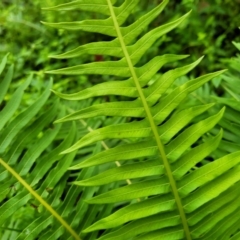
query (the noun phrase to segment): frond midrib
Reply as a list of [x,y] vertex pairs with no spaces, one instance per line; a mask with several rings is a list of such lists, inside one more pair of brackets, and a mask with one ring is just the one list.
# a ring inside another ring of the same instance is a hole
[[185,213],[183,207],[177,188],[175,180],[172,173],[171,168],[168,162],[164,147],[159,137],[156,124],[155,125],[154,120],[151,112],[145,97],[144,95],[137,76],[135,71],[129,54],[122,35],[119,24],[118,24],[114,11],[113,7],[110,0],[107,0],[111,15],[117,34],[119,41],[125,57],[131,74],[136,87],[143,105],[144,109],[155,139],[159,151],[162,158],[163,163],[166,170],[166,174],[169,180],[170,184],[177,206],[181,219],[185,234],[187,240],[192,240],[191,236]]
[[75,240],[81,240],[81,239],[78,235],[67,222],[63,219],[61,215],[60,215],[54,210],[52,206],[47,203],[29,184],[12,168],[2,159],[0,157],[0,165],[1,165],[18,180],[19,183],[23,185],[23,186],[39,203],[43,205],[50,214],[56,218],[59,222],[71,235]]

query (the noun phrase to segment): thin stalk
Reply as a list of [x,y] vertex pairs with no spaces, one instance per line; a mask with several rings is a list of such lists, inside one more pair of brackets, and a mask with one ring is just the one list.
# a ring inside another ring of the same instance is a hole
[[[93,132],[93,129],[91,127],[87,126],[87,124],[84,120],[80,119],[80,121],[82,124],[83,125],[86,127],[88,128],[86,129],[90,132]],[[109,148],[105,142],[103,141],[101,141],[101,144],[105,150],[109,150]],[[116,166],[119,167],[121,166],[121,163],[119,161],[115,161]],[[131,180],[130,179],[126,179],[126,181],[128,185],[132,184]]]
[[[79,120],[84,127],[86,127],[89,132],[93,132],[93,129],[87,125],[87,123],[82,119]],[[101,141],[101,144],[105,150],[109,150],[109,148],[105,142],[103,141]],[[121,166],[121,163],[119,161],[115,161],[116,166],[119,167]],[[126,179],[126,181],[128,185],[132,184],[132,181],[130,179]],[[75,112],[74,111],[73,109],[69,108],[68,107],[68,111],[71,113]],[[140,201],[140,199],[136,199],[139,201]]]
[[187,240],[192,240],[191,236],[185,213],[183,209],[183,206],[177,188],[175,180],[173,176],[169,162],[168,162],[164,147],[159,137],[156,124],[155,125],[154,120],[141,87],[132,62],[124,41],[120,28],[120,27],[117,21],[112,4],[111,5],[111,0],[107,0],[111,15],[117,34],[122,49],[126,60],[128,65],[134,82],[141,100],[153,133],[160,153],[162,158],[163,163],[165,168],[167,177],[168,177],[173,194],[176,201],[177,206],[181,219],[183,227],[186,237]]
[[20,183],[34,196],[36,200],[46,208],[51,214],[52,215],[60,222],[62,226],[64,226],[67,231],[72,235],[75,240],[81,240],[81,239],[78,235],[71,227],[56,211],[31,187],[18,173],[0,158],[0,164],[15,177],[18,181]]

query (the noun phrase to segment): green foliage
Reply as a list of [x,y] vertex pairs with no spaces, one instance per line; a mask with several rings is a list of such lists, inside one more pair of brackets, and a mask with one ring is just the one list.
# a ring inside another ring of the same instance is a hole
[[[159,38],[179,25],[189,14],[183,16],[169,23],[157,27],[143,34],[141,33],[165,7],[168,1],[166,0],[130,25],[124,25],[138,1],[125,1],[117,7],[113,7],[116,1],[97,0],[87,4],[82,0],[53,7],[47,10],[68,11],[79,9],[107,14],[107,19],[93,19],[76,22],[44,23],[49,26],[69,30],[80,30],[99,33],[114,37],[109,41],[88,43],[66,53],[53,57],[60,58],[71,58],[86,54],[102,55],[116,57],[102,62],[94,62],[47,72],[47,73],[73,75],[84,74],[113,76],[112,81],[104,82],[74,94],[54,93],[67,100],[77,101],[93,97],[109,95],[126,96],[125,100],[105,102],[84,108],[58,120],[57,123],[61,123],[86,118],[92,118],[104,115],[110,117],[117,116],[131,117],[131,121],[123,124],[101,127],[86,135],[62,153],[68,154],[76,150],[102,140],[113,139],[125,140],[125,142],[103,151],[72,166],[69,170],[86,169],[100,165],[105,166],[106,170],[95,176],[81,181],[75,181],[75,184],[89,188],[96,186],[110,186],[114,183],[118,183],[112,190],[102,194],[98,194],[87,201],[91,206],[114,206],[113,211],[108,216],[97,221],[82,232],[86,233],[99,231],[100,239],[228,239],[237,232],[240,219],[237,217],[239,213],[239,151],[211,160],[207,159],[215,151],[221,141],[222,130],[215,135],[207,134],[220,121],[224,112],[224,107],[215,114],[202,119],[197,119],[213,105],[196,105],[189,107],[181,108],[181,103],[194,91],[215,77],[219,76],[223,71],[207,74],[189,81],[177,87],[173,87],[174,80],[185,75],[199,64],[201,59],[191,64],[168,71],[159,77],[157,73],[164,64],[182,59],[186,56],[168,54],[155,57],[140,65],[140,60]],[[113,168],[110,164],[118,160],[118,167]],[[130,184],[125,185],[126,178]]]
[[[225,105],[227,106],[226,111],[224,118],[220,121],[220,125],[224,130],[223,140],[221,144],[220,143],[221,154],[224,154],[235,151],[240,150],[239,137],[239,133],[240,120],[239,122],[240,110],[239,104],[240,98],[240,88],[239,90],[240,82],[240,70],[239,72],[240,61],[239,54],[237,57],[230,60],[229,65],[230,71],[225,74],[221,83],[221,87],[222,87],[224,91],[224,95],[220,97],[214,97],[215,101],[221,106]],[[233,42],[233,43],[240,51],[238,43]]]
[[[72,66],[78,63],[86,62],[94,59],[83,56],[77,59],[70,59],[67,61],[55,61],[47,58],[49,54],[57,53],[72,49],[78,46],[79,40],[83,43],[95,41],[103,41],[109,38],[100,34],[91,34],[80,31],[72,33],[70,30],[66,35],[61,30],[47,29],[39,22],[44,19],[49,22],[70,21],[74,19],[79,21],[88,18],[103,17],[102,15],[94,12],[90,12],[75,10],[69,16],[68,11],[57,12],[51,11],[41,11],[41,7],[48,6],[52,6],[66,2],[62,0],[27,1],[11,0],[2,0],[0,3],[1,14],[0,19],[0,59],[7,53],[10,52],[9,60],[15,63],[15,74],[18,78],[23,77],[25,72],[34,71],[43,76],[43,69],[57,68],[69,65]],[[194,69],[194,76],[198,73],[202,74],[210,71],[214,71],[225,67],[221,60],[227,58],[231,58],[236,52],[231,43],[233,41],[240,42],[240,36],[238,28],[240,19],[239,13],[240,9],[239,0],[179,0],[170,2],[167,9],[150,24],[151,27],[156,27],[171,19],[173,20],[183,15],[188,8],[193,10],[190,16],[179,29],[171,32],[160,39],[150,48],[145,58],[149,59],[157,55],[161,55],[165,53],[182,54],[190,54],[189,62],[204,55],[206,56],[205,61],[196,69]],[[136,20],[142,15],[158,5],[162,1],[158,0],[148,0],[146,1],[140,1],[134,9],[134,13],[127,20],[126,25]],[[56,76],[56,81],[61,80]],[[143,30],[147,32],[148,28]]]
[[[69,181],[74,180],[81,180],[87,177],[91,177],[94,172],[97,173],[97,169],[90,169],[82,172],[78,175],[71,175],[67,169],[76,157],[76,151],[66,156],[58,155],[65,149],[71,146],[76,138],[76,131],[85,135],[86,129],[85,125],[76,129],[75,124],[59,125],[53,127],[52,122],[65,114],[65,107],[61,106],[57,98],[50,95],[51,81],[45,86],[40,97],[36,99],[28,106],[24,106],[23,95],[28,89],[33,77],[31,76],[20,86],[15,90],[10,99],[6,99],[5,97],[12,80],[13,72],[13,66],[9,67],[7,73],[5,67],[7,60],[7,56],[5,56],[0,65],[1,76],[4,76],[0,84],[0,97],[1,107],[0,116],[1,120],[0,125],[0,187],[1,191],[0,200],[0,238],[4,240],[19,239],[50,239],[62,236],[63,239],[80,239],[78,235],[83,227],[91,224],[93,220],[90,218],[86,223],[86,219],[90,211],[94,219],[95,216],[93,208],[88,211],[88,206],[84,201],[85,199],[93,196],[97,190],[101,194],[101,190],[96,188],[87,190],[74,186],[69,186]],[[78,153],[78,157],[82,158],[92,152],[98,150],[93,148],[87,148]],[[95,239],[90,234],[88,239]],[[81,196],[80,200],[77,199]]]
[[[162,54],[167,53],[181,54],[183,52],[192,56],[191,60],[204,55],[206,56],[205,61],[194,71],[203,74],[209,71],[213,71],[225,67],[222,63],[223,58],[224,59],[230,58],[235,55],[236,50],[231,43],[233,40],[240,43],[240,35],[238,27],[240,22],[240,14],[239,16],[240,7],[239,0],[179,0],[170,2],[165,12],[155,21],[151,24],[154,26],[161,24],[167,20],[183,15],[187,9],[192,9],[191,15],[180,28],[166,35],[163,39],[159,40],[159,48],[153,48],[152,51]],[[153,1],[141,1],[142,9],[146,9],[159,4],[159,0]]]
[[[231,61],[224,59],[234,55],[235,49],[228,39],[235,40],[234,45],[239,49],[238,38],[235,30],[239,20],[237,0],[212,1],[184,0],[176,2],[167,0],[138,1],[122,0],[79,0],[67,3],[53,0],[37,1],[29,3],[13,0],[0,2],[4,10],[0,20],[3,27],[0,32],[5,38],[0,43],[0,54],[12,53],[3,57],[0,68],[0,238],[4,240],[27,239],[80,239],[96,240],[170,239],[235,240],[239,238],[240,209],[239,200],[239,163],[240,159],[239,130],[239,56]],[[46,76],[43,67],[50,74],[54,74],[54,84]],[[12,66],[6,67],[8,62],[16,63],[15,75]],[[44,18],[44,24],[55,28],[46,28],[38,22]],[[220,70],[227,63],[231,71]],[[49,7],[40,10],[40,3]],[[192,13],[185,13],[186,9],[192,9]],[[46,59],[51,51],[51,60]],[[58,97],[65,99],[61,104]],[[202,62],[202,54],[207,55]],[[209,70],[218,71],[206,74]],[[34,73],[27,78],[29,71]]]
[[[67,63],[61,62],[55,62],[48,58],[48,55],[54,51],[62,51],[67,46],[72,48],[76,45],[78,38],[89,38],[89,36],[85,34],[69,34],[62,37],[62,31],[47,29],[39,22],[43,19],[43,17],[49,21],[59,21],[63,16],[71,19],[78,16],[77,12],[69,17],[65,14],[57,15],[59,14],[54,14],[42,13],[41,7],[45,5],[51,5],[61,2],[59,1],[48,0],[42,1],[37,0],[35,1],[28,1],[11,0],[7,1],[1,1],[0,4],[1,13],[0,20],[0,59],[7,53],[10,53],[8,60],[9,62],[14,63],[15,67],[14,77],[19,80],[24,78],[27,73],[33,72],[42,78],[42,82],[45,74],[43,70],[49,66],[59,67]],[[85,59],[81,58],[81,62],[87,61]],[[70,62],[70,64],[75,64],[76,62]],[[59,79],[55,78],[56,82]],[[40,83],[36,83],[37,86]]]

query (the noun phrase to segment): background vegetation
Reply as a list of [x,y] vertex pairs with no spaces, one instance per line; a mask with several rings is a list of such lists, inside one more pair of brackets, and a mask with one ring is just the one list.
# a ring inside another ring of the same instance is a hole
[[[9,61],[14,62],[16,70],[15,73],[20,76],[29,72],[33,71],[41,75],[44,69],[48,69],[50,65],[54,68],[59,66],[74,65],[72,62],[67,63],[47,58],[50,54],[63,52],[63,50],[71,49],[81,43],[98,39],[101,40],[105,36],[89,34],[82,32],[70,32],[63,34],[62,30],[57,30],[43,26],[40,21],[54,22],[80,20],[84,19],[93,13],[84,12],[80,14],[76,12],[70,15],[66,12],[59,13],[42,11],[41,7],[59,4],[64,1],[60,0],[30,1],[10,0],[4,1],[0,3],[1,10],[0,23],[0,57],[3,57],[7,51],[11,53]],[[206,54],[204,62],[198,67],[197,71],[204,73],[226,67],[224,60],[234,57],[237,52],[236,48],[232,45],[232,41],[240,42],[240,31],[238,28],[240,21],[240,0],[180,0],[170,2],[167,9],[150,25],[150,28],[160,25],[165,22],[178,18],[191,9],[193,10],[190,17],[175,31],[171,32],[159,40],[157,46],[153,46],[149,54],[155,55],[158,53],[190,54],[192,59],[196,59]],[[161,0],[147,0],[140,3],[134,17],[136,19],[141,15],[161,2]],[[87,61],[90,59],[85,59],[79,58],[78,61]],[[130,23],[133,19],[128,20]]]
[[[229,68],[228,72],[215,79],[190,95],[181,108],[197,103],[205,103],[213,102],[218,103],[211,114],[216,112],[224,106],[227,106],[226,112],[223,118],[216,127],[212,129],[211,133],[216,134],[221,126],[224,130],[223,139],[218,150],[214,151],[209,157],[209,162],[228,153],[240,150],[240,139],[238,134],[240,127],[239,115],[240,109],[237,104],[240,99],[240,88],[239,51],[232,42],[240,42],[240,14],[240,0],[181,0],[177,1],[171,1],[161,15],[152,22],[145,32],[155,27],[178,18],[192,9],[190,17],[178,28],[165,35],[154,44],[140,61],[139,66],[156,55],[171,54],[187,54],[191,56],[184,62],[191,63],[205,54],[204,60],[191,73],[178,79],[174,84],[179,85],[197,76],[222,69]],[[0,110],[4,109],[14,94],[16,90],[20,88],[30,75],[31,80],[23,95],[19,99],[19,107],[9,119],[9,123],[35,103],[41,98],[44,91],[51,82],[50,76],[44,72],[48,70],[57,69],[89,62],[107,60],[111,58],[98,55],[90,56],[86,55],[79,57],[65,60],[52,59],[47,56],[65,52],[85,43],[101,40],[107,40],[111,38],[100,34],[95,34],[78,31],[66,31],[45,27],[40,21],[50,22],[77,21],[88,18],[97,18],[98,14],[76,11],[70,12],[62,12],[42,11],[41,7],[50,6],[66,2],[62,0],[27,1],[15,0],[1,0],[0,5],[0,60],[9,53],[4,75],[13,63],[14,65],[13,76],[7,92],[0,105]],[[113,118],[101,117],[84,121],[80,121],[75,124],[65,123],[56,129],[51,124],[55,120],[54,113],[59,118],[77,109],[103,102],[116,99],[124,100],[124,97],[110,96],[83,101],[81,106],[74,102],[61,101],[53,106],[52,103],[57,101],[56,96],[48,94],[38,111],[22,128],[28,131],[43,118],[48,111],[52,111],[53,115],[39,127],[39,132],[32,134],[28,141],[33,140],[26,149],[23,144],[18,153],[23,162],[30,159],[28,151],[37,147],[39,143],[51,137],[51,142],[43,146],[42,151],[35,152],[36,164],[33,157],[28,170],[35,174],[35,165],[47,158],[51,159],[52,150],[57,154],[90,131],[96,128],[129,121],[131,118]],[[76,199],[85,194],[89,196],[109,191],[108,189],[96,188],[91,192],[84,192],[82,187],[73,187],[69,189],[68,183],[81,177],[86,178],[103,169],[83,170],[80,177],[73,172],[66,174],[65,170],[73,161],[77,162],[101,151],[101,144],[94,146],[87,147],[68,156],[68,165],[61,165],[62,156],[57,159],[52,158],[52,165],[36,178],[27,173],[22,164],[15,169],[30,182],[36,184],[35,188],[41,196],[51,202],[63,217],[70,219],[72,226],[78,228],[79,232],[92,224],[93,220],[100,219],[112,211],[111,207],[105,207],[102,216],[97,215],[99,209],[90,209],[80,200],[78,205],[72,203],[72,213],[65,211],[67,203],[71,202],[68,194],[75,191]],[[22,236],[27,236],[27,227],[37,216],[35,209],[42,212],[38,207],[38,201],[32,201],[26,206],[25,201],[13,216],[9,217],[5,227],[13,226],[14,231],[0,231],[0,238],[12,240],[22,228],[26,230]],[[95,75],[67,76],[56,75],[53,79],[53,89],[60,92],[76,92],[91,86],[99,82],[99,76]],[[127,23],[135,21],[142,15],[162,2],[161,0],[150,0],[148,1],[141,1],[134,14],[128,19]],[[9,201],[15,196],[19,186],[15,187],[1,201],[0,206]],[[51,189],[44,190],[46,176],[56,176]],[[108,140],[102,148],[106,148],[117,145],[120,140]],[[32,229],[44,220],[49,218],[45,212],[31,227]],[[81,235],[87,239],[96,239],[98,233],[88,233]],[[61,230],[57,227],[44,235],[54,236],[57,232],[61,236]],[[82,206],[85,214],[90,216],[85,223],[80,220],[85,217],[78,212]],[[177,67],[179,63],[171,63],[163,67],[163,71]],[[5,156],[17,159],[16,155],[12,155],[8,148],[6,148]],[[48,224],[35,232],[37,236]],[[103,76],[105,82],[112,79],[107,76]],[[14,144],[21,139],[23,135],[19,135]],[[19,220],[16,225],[11,225],[15,219]],[[56,173],[55,167],[63,170]],[[22,196],[27,197],[26,193],[21,192]],[[70,133],[65,129],[71,129]],[[80,227],[77,222],[81,222]],[[54,190],[54,194],[50,194]]]

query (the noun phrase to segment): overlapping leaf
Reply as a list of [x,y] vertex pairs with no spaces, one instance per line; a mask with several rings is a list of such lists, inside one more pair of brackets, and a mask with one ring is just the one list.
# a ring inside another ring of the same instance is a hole
[[[85,225],[85,217],[88,212],[88,205],[83,201],[92,197],[96,191],[100,193],[108,190],[94,188],[85,190],[73,185],[70,188],[68,184],[70,176],[68,169],[76,155],[76,151],[66,156],[58,155],[65,149],[71,146],[76,138],[76,128],[74,124],[70,124],[67,132],[63,133],[65,127],[60,124],[53,127],[52,123],[57,118],[62,117],[66,109],[61,107],[57,98],[54,98],[49,101],[50,91],[52,84],[50,80],[45,90],[39,98],[35,100],[33,104],[28,107],[23,108],[22,104],[22,98],[24,91],[29,85],[31,81],[31,76],[13,93],[11,99],[7,101],[4,98],[7,92],[13,76],[13,66],[9,67],[7,72],[5,73],[7,58],[5,56],[0,65],[0,70],[4,72],[5,77],[0,82],[0,100],[1,104],[0,119],[0,223],[0,237],[2,240],[19,239],[53,239],[57,236],[63,239],[80,239],[80,232],[83,227],[91,225],[93,218]],[[97,174],[97,169],[93,168],[81,172],[75,179],[80,180],[91,177],[93,173]],[[93,148],[85,150],[85,154],[89,152],[92,153]],[[98,212],[98,206],[93,213],[94,217]],[[92,234],[88,234],[89,239],[95,238]],[[83,193],[82,198],[78,201],[79,195]],[[64,195],[64,202],[62,199]]]

